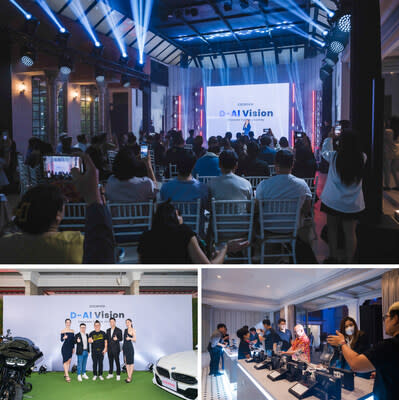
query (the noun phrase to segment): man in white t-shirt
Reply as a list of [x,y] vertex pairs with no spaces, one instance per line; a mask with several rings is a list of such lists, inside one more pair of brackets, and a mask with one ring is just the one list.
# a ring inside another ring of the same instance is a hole
[[233,150],[225,150],[220,155],[219,160],[219,164],[222,175],[211,179],[208,184],[211,193],[211,197],[217,200],[250,200],[252,197],[252,187],[250,181],[238,176],[233,172],[236,170],[238,163],[238,158],[236,154]]
[[294,156],[289,150],[281,150],[277,152],[275,160],[276,175],[266,180],[264,180],[257,186],[256,193],[256,199],[261,200],[286,199],[294,199],[299,198],[302,204],[302,215],[306,215],[310,211],[312,195],[309,187],[303,179],[295,177],[291,173]]

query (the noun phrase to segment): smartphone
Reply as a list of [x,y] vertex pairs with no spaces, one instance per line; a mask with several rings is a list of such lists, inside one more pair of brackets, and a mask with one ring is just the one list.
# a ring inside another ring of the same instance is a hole
[[148,157],[148,145],[141,145],[140,148],[140,154],[142,159]]
[[302,138],[304,134],[303,132],[295,131],[295,137],[296,139],[301,138]]
[[4,141],[8,140],[8,132],[7,131],[3,131],[2,133],[2,137]]
[[51,179],[61,179],[65,180],[72,179],[71,172],[72,168],[78,168],[83,173],[83,163],[81,158],[77,156],[70,156],[65,155],[61,156],[43,156],[43,173],[46,178]]
[[340,125],[337,125],[335,128],[335,135],[339,135],[340,134],[342,129]]

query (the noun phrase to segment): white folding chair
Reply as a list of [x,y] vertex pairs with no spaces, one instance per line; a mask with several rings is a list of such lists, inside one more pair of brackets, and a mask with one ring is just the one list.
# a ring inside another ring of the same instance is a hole
[[241,176],[250,182],[252,187],[253,193],[255,193],[257,186],[264,180],[270,178],[270,176],[245,176],[243,175]]
[[85,232],[86,215],[86,211],[87,203],[66,203],[64,207],[64,217],[59,227],[59,230],[64,231],[70,230],[74,231],[78,231]]
[[274,176],[276,174],[275,169],[275,165],[269,165],[270,176]]
[[[211,202],[212,212],[212,226],[215,244],[217,245],[221,242],[243,237],[251,243],[252,239],[253,225],[254,220],[255,200],[215,200],[213,197]],[[249,264],[252,262],[251,245],[246,250],[246,256],[228,257],[228,259],[241,260],[246,260]]]
[[[284,199],[262,200],[258,200],[259,208],[259,222],[260,232],[257,237],[261,243],[260,262],[263,265],[265,257],[277,257],[292,256],[294,264],[296,261],[296,255],[295,250],[297,231],[299,223],[301,208],[301,202],[299,198],[297,199]],[[265,255],[265,248],[266,244],[276,245],[280,245],[280,252],[272,252]]]
[[141,235],[145,232],[151,229],[153,216],[154,204],[152,200],[148,202],[132,203],[107,203],[111,214],[115,238],[118,244],[122,244],[128,246],[136,246],[138,243]]
[[202,183],[207,184],[211,179],[215,177],[216,176],[199,176],[198,173],[196,178]]
[[201,236],[201,199],[197,199],[196,201],[188,202],[171,202],[174,206],[179,212],[183,219],[184,224],[188,225],[198,236]]
[[177,165],[175,164],[169,164],[169,176],[170,178],[174,178],[178,176]]

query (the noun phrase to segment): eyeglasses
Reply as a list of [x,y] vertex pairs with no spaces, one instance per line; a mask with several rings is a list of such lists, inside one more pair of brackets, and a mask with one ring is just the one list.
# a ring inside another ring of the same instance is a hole
[[390,318],[390,315],[388,314],[386,314],[382,316],[383,322],[385,322],[387,318]]

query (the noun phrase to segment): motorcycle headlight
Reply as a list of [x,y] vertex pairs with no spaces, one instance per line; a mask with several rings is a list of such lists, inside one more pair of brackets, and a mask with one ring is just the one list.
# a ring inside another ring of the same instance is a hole
[[7,358],[5,362],[6,362],[6,365],[11,366],[16,366],[17,364],[17,359],[15,358]]
[[22,367],[26,365],[27,364],[27,360],[21,359],[17,359],[17,366],[21,366]]

